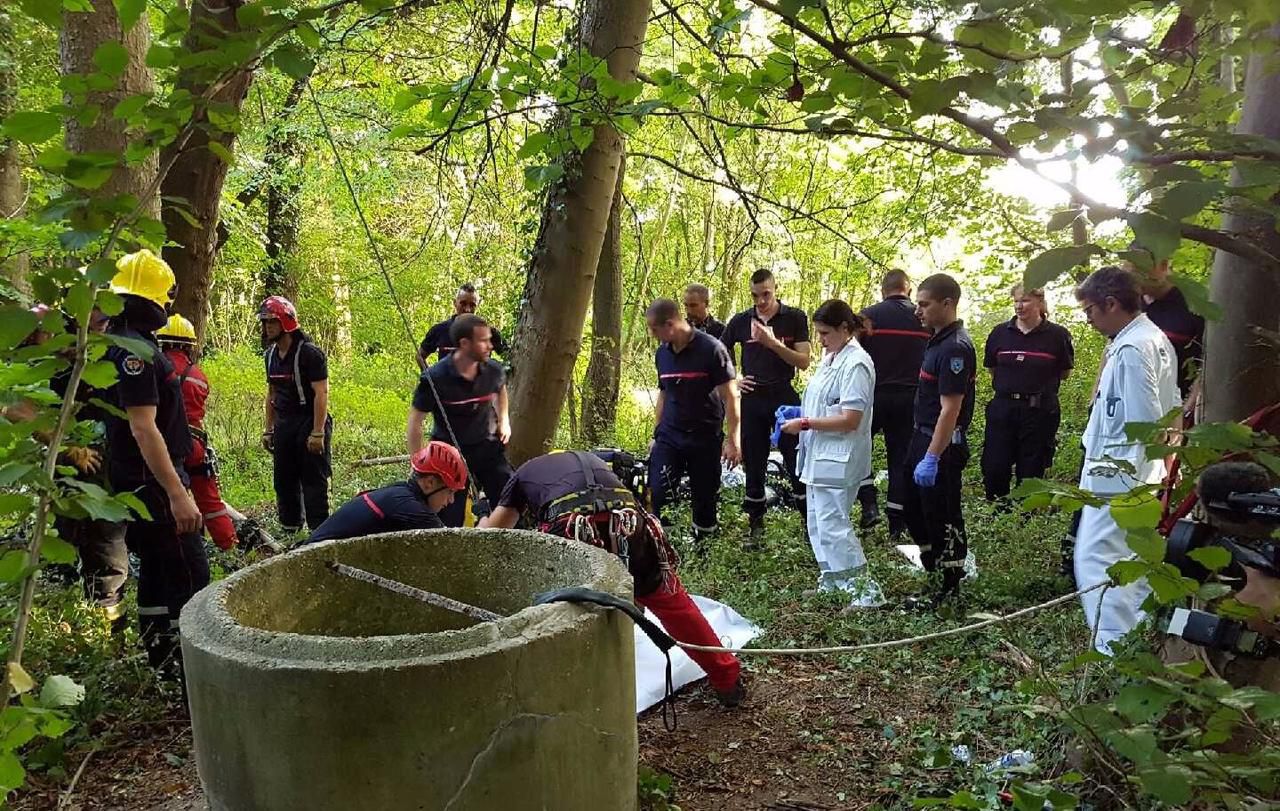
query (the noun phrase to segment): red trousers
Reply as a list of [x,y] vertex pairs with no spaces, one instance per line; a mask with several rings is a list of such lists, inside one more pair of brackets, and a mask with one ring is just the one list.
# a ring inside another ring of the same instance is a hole
[[234,525],[221,498],[217,479],[204,473],[190,472],[194,470],[206,470],[206,457],[205,446],[200,439],[193,437],[191,452],[185,461],[185,465],[188,469],[192,494],[197,506],[202,514],[204,525],[214,543],[222,550],[229,550],[235,546],[237,537]]
[[[718,646],[722,644],[707,620],[701,613],[678,578],[673,575],[672,589],[668,591],[663,586],[643,597],[637,597],[636,602],[653,613],[660,621],[669,634],[678,641],[701,645]],[[706,673],[713,688],[719,692],[731,690],[737,682],[740,671],[740,663],[734,655],[726,653],[713,653],[685,651]]]

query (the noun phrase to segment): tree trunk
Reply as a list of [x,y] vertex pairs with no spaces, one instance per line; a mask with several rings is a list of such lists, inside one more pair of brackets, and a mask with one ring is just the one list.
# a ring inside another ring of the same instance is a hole
[[[623,150],[622,134],[607,124],[595,126],[594,139],[584,152],[570,156],[564,177],[547,197],[540,236],[527,277],[515,339],[515,365],[511,382],[511,407],[515,432],[508,452],[514,464],[550,450],[582,338],[585,316],[603,243]],[[651,7],[651,0],[591,0],[583,9],[578,33],[582,44],[593,55],[607,59],[610,75],[619,82],[634,81]]]
[[[17,75],[17,47],[11,9],[0,9],[0,120],[5,119],[17,109],[18,82]],[[20,214],[24,204],[25,190],[22,178],[20,155],[17,142],[0,136],[0,219],[16,218]],[[28,259],[25,253],[16,253],[10,256],[0,254],[0,266],[5,276],[17,289],[25,290]]]
[[266,193],[267,220],[265,249],[270,260],[263,277],[264,295],[283,295],[291,299],[297,296],[297,280],[289,269],[291,259],[296,252],[301,218],[300,198],[302,189],[302,166],[305,160],[305,149],[300,141],[296,127],[290,123],[309,85],[310,75],[294,80],[277,119],[284,123],[272,131],[264,157],[268,174]]
[[623,203],[624,155],[620,165],[603,245],[595,277],[592,304],[592,352],[587,372],[581,424],[584,444],[589,447],[613,444],[621,373],[621,337],[623,292],[621,242],[621,210]]
[[[1223,309],[1222,318],[1207,324],[1207,353],[1203,385],[1206,418],[1211,421],[1238,421],[1264,406],[1280,401],[1280,348],[1274,341],[1280,329],[1280,275],[1252,264],[1233,254],[1217,251],[1211,281],[1211,296]],[[1268,55],[1255,53],[1249,59],[1245,78],[1243,108],[1237,132],[1280,140],[1280,73],[1272,59],[1268,75]],[[1275,218],[1255,213],[1228,212],[1224,219],[1224,230],[1253,238],[1274,255],[1280,255],[1280,242]],[[1280,40],[1280,25],[1275,25],[1266,36]],[[1233,172],[1233,183],[1240,184],[1239,175]]]
[[[223,159],[208,147],[213,141],[230,152],[237,134],[217,130],[199,110],[200,121],[162,181],[163,220],[170,245],[164,246],[163,255],[175,273],[178,285],[174,308],[191,320],[201,343],[210,309],[209,300],[214,259],[216,255],[218,214],[222,190],[229,167]],[[236,13],[245,0],[203,0],[192,5],[190,26],[182,44],[185,53],[215,52],[231,37],[241,33]],[[226,114],[239,113],[252,79],[252,71],[245,69],[232,74],[213,95],[210,101]],[[199,97],[225,71],[198,64],[179,73],[176,85]]]
[[69,105],[78,109],[85,102],[99,107],[102,112],[91,121],[68,118],[66,124],[65,148],[72,153],[103,153],[119,157],[119,165],[103,185],[88,194],[91,198],[104,200],[130,194],[143,203],[143,215],[159,220],[159,194],[151,192],[158,170],[158,155],[154,152],[134,164],[124,164],[123,157],[131,141],[123,121],[111,115],[119,102],[133,95],[155,93],[153,79],[144,61],[150,44],[150,30],[145,13],[127,32],[122,30],[113,0],[93,0],[91,12],[64,12],[60,43],[61,71],[63,75],[86,76],[100,71],[93,61],[94,52],[106,42],[121,43],[128,55],[122,74],[110,90],[89,90],[86,99],[66,98]]

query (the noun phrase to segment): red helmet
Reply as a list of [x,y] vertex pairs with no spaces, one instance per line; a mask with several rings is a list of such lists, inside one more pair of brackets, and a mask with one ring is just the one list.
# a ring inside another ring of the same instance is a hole
[[467,472],[462,456],[456,448],[444,442],[431,440],[427,445],[416,452],[411,458],[411,467],[414,472],[421,475],[433,474],[441,478],[445,486],[451,490],[458,491],[465,488],[467,480]]
[[296,310],[293,304],[287,299],[281,296],[274,295],[269,297],[262,303],[258,315],[259,321],[274,320],[280,321],[283,331],[290,332],[299,329]]

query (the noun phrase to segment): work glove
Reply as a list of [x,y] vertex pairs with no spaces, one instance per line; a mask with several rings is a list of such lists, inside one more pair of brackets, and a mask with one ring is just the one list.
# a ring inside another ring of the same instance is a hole
[[802,417],[802,407],[793,405],[784,405],[778,407],[775,412],[775,426],[772,433],[771,440],[772,447],[778,447],[780,442],[781,434],[781,429],[784,422]]
[[928,451],[915,468],[913,475],[913,479],[916,485],[922,487],[933,487],[936,483],[938,470],[939,456]]
[[474,517],[478,520],[482,518],[487,517],[491,514],[491,508],[488,499],[484,496],[480,496],[473,501],[471,505],[471,511]]
[[97,473],[101,467],[101,456],[95,449],[76,445],[70,445],[65,448],[64,455],[77,469],[81,474],[90,475]]
[[267,431],[262,434],[261,440],[261,444],[264,450],[268,452],[273,452],[275,443],[274,440],[274,431]]

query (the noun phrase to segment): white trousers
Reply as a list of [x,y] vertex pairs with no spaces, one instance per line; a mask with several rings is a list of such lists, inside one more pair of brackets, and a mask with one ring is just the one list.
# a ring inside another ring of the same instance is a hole
[[856,589],[852,584],[852,577],[855,570],[865,567],[867,561],[849,516],[856,487],[831,487],[816,485],[807,485],[807,526],[810,540],[820,572],[819,588],[825,591],[838,590],[856,593]]
[[[1133,556],[1126,539],[1126,532],[1115,523],[1108,508],[1084,507],[1077,535],[1074,557],[1074,570],[1078,588],[1086,588],[1108,579],[1107,569],[1114,563]],[[1098,589],[1081,596],[1087,625],[1096,634],[1095,649],[1109,656],[1111,643],[1123,637],[1146,616],[1140,607],[1151,590],[1144,578],[1124,586]]]

